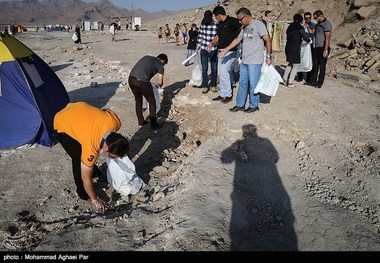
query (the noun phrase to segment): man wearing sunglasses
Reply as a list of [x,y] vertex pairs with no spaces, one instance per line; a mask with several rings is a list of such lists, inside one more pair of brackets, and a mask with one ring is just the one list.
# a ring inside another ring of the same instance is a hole
[[313,13],[313,18],[317,22],[316,26],[315,39],[315,46],[313,56],[313,68],[310,74],[310,81],[309,85],[311,85],[317,88],[321,88],[324,82],[327,61],[330,51],[330,43],[332,28],[330,21],[328,21],[321,10],[318,10]]
[[[242,60],[240,66],[239,86],[236,98],[236,106],[229,109],[232,112],[243,111],[247,113],[252,113],[259,110],[260,95],[254,92],[261,74],[261,68],[263,63],[270,65],[272,64],[272,50],[271,39],[265,25],[262,21],[253,18],[250,11],[246,8],[242,7],[236,12],[237,18],[242,25],[243,29],[235,40],[234,40],[225,48],[220,50],[220,58],[228,54],[228,51],[235,47],[242,41]],[[249,95],[249,103],[247,108],[245,108],[246,100]],[[266,50],[266,55],[264,59],[264,50]]]
[[[303,27],[305,28],[305,32],[309,39],[314,43],[315,33],[316,24],[312,21],[312,14],[309,12],[305,12],[304,15],[304,20]],[[307,72],[298,72],[297,75],[298,81],[306,80],[305,81],[306,83],[310,82],[311,71]],[[314,52],[314,48],[312,44],[311,47],[312,55]],[[304,40],[301,45],[306,43]],[[304,78],[305,76],[306,74],[306,78]]]

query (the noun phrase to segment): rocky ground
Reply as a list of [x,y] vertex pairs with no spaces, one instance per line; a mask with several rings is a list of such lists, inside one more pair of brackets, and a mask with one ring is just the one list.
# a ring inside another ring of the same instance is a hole
[[[118,42],[112,43],[108,32],[83,32],[82,45],[74,45],[68,33],[22,33],[17,37],[50,64],[65,85],[72,101],[86,101],[96,106],[110,108],[120,116],[123,124],[120,132],[130,138],[130,158],[135,163],[138,174],[147,182],[147,186],[131,198],[121,196],[111,189],[102,177],[94,179],[98,194],[107,202],[108,209],[104,215],[97,215],[85,202],[78,200],[72,176],[70,159],[59,144],[49,148],[39,146],[1,151],[0,164],[2,172],[2,182],[0,186],[1,240],[3,251],[224,251],[232,250],[275,251],[378,251],[380,247],[380,177],[379,130],[380,125],[379,82],[362,84],[329,78],[320,90],[299,83],[294,89],[280,86],[275,98],[262,97],[260,111],[253,113],[229,112],[235,101],[225,104],[211,100],[217,93],[202,94],[200,90],[188,84],[192,68],[180,65],[187,52],[186,47],[172,44],[158,45],[155,32],[148,31],[132,32],[120,31],[117,36]],[[138,127],[134,111],[134,100],[126,82],[130,69],[140,57],[146,54],[156,55],[165,52],[169,57],[164,80],[165,86],[160,116],[165,125],[155,133],[148,127]],[[284,69],[285,63],[278,58],[274,64],[281,74]],[[98,163],[104,174],[106,167],[101,157]]]

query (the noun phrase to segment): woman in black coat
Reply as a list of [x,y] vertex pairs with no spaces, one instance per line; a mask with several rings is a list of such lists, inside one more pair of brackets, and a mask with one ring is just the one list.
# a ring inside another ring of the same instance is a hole
[[[186,59],[190,57],[196,49],[197,41],[198,32],[198,28],[197,28],[196,24],[192,24],[191,28],[188,33],[189,37],[187,49],[188,49],[188,51]],[[189,61],[185,63],[185,66],[189,66],[190,65],[190,61]]]
[[283,78],[284,84],[290,87],[294,87],[295,85],[291,83],[293,82],[297,73],[301,58],[300,51],[301,53],[301,47],[302,39],[306,41],[307,43],[311,44],[311,41],[306,34],[302,25],[303,17],[299,14],[295,14],[293,17],[293,21],[286,30],[287,38],[285,49],[286,60],[288,64],[285,70]]
[[77,40],[73,43],[79,44],[83,43],[81,41],[81,34],[79,25],[77,24],[75,28],[75,33],[77,36]]

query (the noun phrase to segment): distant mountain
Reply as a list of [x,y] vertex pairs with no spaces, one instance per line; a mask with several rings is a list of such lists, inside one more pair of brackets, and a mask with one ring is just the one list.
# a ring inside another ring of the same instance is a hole
[[96,2],[87,3],[80,0],[20,0],[18,1],[8,1],[0,2],[0,9],[2,13],[0,17],[0,24],[9,24],[13,22],[18,24],[29,25],[58,24],[64,24],[73,25],[81,22],[82,21],[101,21],[108,23],[116,18],[120,18],[125,21],[128,18],[132,17],[132,15],[142,17],[143,22],[174,14],[177,12],[164,10],[159,12],[147,12],[141,9],[131,10],[115,6],[107,0],[101,0],[95,3]]

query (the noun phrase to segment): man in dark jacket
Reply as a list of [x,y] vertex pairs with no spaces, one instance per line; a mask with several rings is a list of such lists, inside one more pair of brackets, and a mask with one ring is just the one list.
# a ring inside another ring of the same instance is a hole
[[[196,24],[193,23],[191,26],[191,28],[188,32],[188,34],[189,38],[187,47],[188,51],[186,59],[190,57],[196,49],[197,45],[198,28],[197,28]],[[190,60],[185,63],[185,66],[189,66],[190,64]]]

